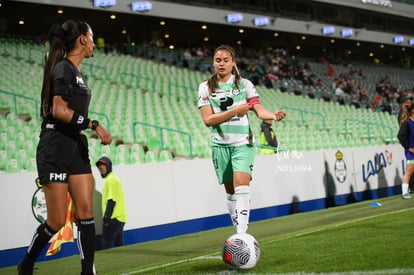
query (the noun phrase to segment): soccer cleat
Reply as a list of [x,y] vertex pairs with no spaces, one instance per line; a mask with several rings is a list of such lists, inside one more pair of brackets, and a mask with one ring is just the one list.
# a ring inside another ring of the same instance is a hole
[[21,260],[23,261],[20,261],[17,267],[18,271],[18,275],[33,275],[34,263],[30,263],[30,262],[26,260]]
[[407,192],[407,193],[402,194],[402,198],[405,199],[411,199],[411,195]]

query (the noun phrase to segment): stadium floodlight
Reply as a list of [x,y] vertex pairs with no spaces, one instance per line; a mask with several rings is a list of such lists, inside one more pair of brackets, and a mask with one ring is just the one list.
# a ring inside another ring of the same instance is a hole
[[234,13],[232,14],[227,14],[226,17],[226,22],[229,23],[239,23],[243,21],[243,15],[238,13]]
[[408,41],[408,45],[410,46],[414,46],[414,38],[409,38]]
[[152,3],[148,1],[136,1],[131,3],[131,10],[133,11],[144,12],[152,10]]

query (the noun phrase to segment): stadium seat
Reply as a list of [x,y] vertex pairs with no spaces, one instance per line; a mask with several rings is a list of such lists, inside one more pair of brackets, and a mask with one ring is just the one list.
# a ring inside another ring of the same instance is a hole
[[25,164],[24,165],[25,170],[30,171],[37,171],[37,167],[36,158],[32,157],[27,159]]
[[[91,110],[108,116],[111,133],[114,138],[120,139],[125,143],[131,143],[129,162],[143,162],[150,158],[160,160],[165,155],[146,157],[143,146],[132,144],[146,142],[149,150],[174,149],[178,155],[185,156],[189,154],[187,140],[180,134],[163,131],[163,147],[162,149],[158,129],[136,124],[134,131],[131,126],[135,122],[142,122],[171,128],[191,133],[194,156],[212,157],[209,142],[209,128],[203,124],[197,105],[197,90],[199,83],[208,77],[206,74],[125,55],[108,55],[102,54],[93,59],[92,66],[84,66],[89,76],[88,82],[94,94],[91,103]],[[395,116],[363,108],[357,109],[351,106],[342,106],[334,102],[326,102],[322,99],[310,99],[306,96],[297,96],[290,92],[283,93],[278,89],[268,89],[260,85],[256,86],[261,102],[266,109],[273,110],[284,108],[288,115],[283,121],[274,124],[274,128],[280,143],[287,148],[308,150],[332,148],[338,146],[359,146],[368,142],[366,127],[357,123],[349,123],[348,132],[344,133],[344,119],[364,120],[391,126],[391,134],[388,127],[372,127],[370,134],[371,144],[394,143],[398,142],[395,137],[398,129]],[[0,116],[0,138],[2,142],[0,150],[6,151],[24,149],[28,158],[34,157],[40,129],[40,119],[36,116],[27,122],[21,119],[15,114],[13,97],[0,93],[0,108],[9,108],[8,116]],[[42,70],[33,70],[33,65],[21,60],[17,60],[12,56],[1,56],[0,73],[0,88],[38,100],[37,91],[41,90]],[[358,80],[369,90],[375,89],[374,83],[383,75],[389,74],[393,82],[410,87],[414,86],[410,71],[402,69],[367,66],[361,66],[366,76]],[[113,145],[101,146],[98,139],[89,139],[91,160],[105,154],[116,159],[121,147]],[[324,86],[313,89],[315,93],[332,93],[332,79],[326,76],[326,65],[309,61],[313,72],[322,79]],[[36,113],[34,105],[29,101],[19,99],[17,109],[23,112]],[[251,126],[255,140],[259,141],[260,129],[260,120],[251,114]],[[296,80],[286,80],[286,87],[308,89]],[[28,47],[21,46],[21,55],[29,59]],[[335,73],[345,72],[347,68],[335,64]],[[128,75],[123,84],[120,78],[121,74]],[[276,80],[278,85],[284,85],[285,80]],[[306,142],[303,142],[303,132],[307,133]],[[154,77],[160,74],[164,75],[161,80]],[[102,125],[106,121],[98,115]],[[128,163],[128,158],[123,155],[123,161]],[[8,159],[16,156],[8,153]],[[306,115],[302,118],[301,113],[301,109]],[[339,136],[347,134],[345,139]]]
[[145,163],[148,163],[159,162],[159,152],[157,151],[147,151],[145,155]]
[[147,139],[147,144],[148,150],[161,150],[161,142],[159,138],[154,136],[152,136]]
[[171,152],[167,150],[162,150],[161,152],[160,150],[159,157],[159,161],[169,161],[173,160],[173,156]]
[[5,171],[8,173],[15,173],[24,171],[24,169],[23,164],[19,162],[16,158],[13,158],[9,160],[5,167]]

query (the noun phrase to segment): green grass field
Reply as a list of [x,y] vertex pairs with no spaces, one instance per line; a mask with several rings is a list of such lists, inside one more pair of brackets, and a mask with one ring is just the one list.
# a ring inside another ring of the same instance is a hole
[[[161,240],[126,246],[103,251],[97,251],[95,262],[98,274],[195,274],[289,274],[293,275],[310,274],[385,274],[414,274],[414,200],[402,200],[399,195],[375,200],[383,205],[376,207],[369,206],[372,201],[367,201],[311,212],[297,214],[251,223],[248,232],[255,236],[261,246],[261,257],[255,269],[243,271],[230,270],[221,260],[221,250],[224,240],[235,232],[232,227],[223,228]],[[38,263],[34,274],[80,274],[79,256],[73,256],[62,259]],[[0,268],[0,275],[17,274],[16,267]]]

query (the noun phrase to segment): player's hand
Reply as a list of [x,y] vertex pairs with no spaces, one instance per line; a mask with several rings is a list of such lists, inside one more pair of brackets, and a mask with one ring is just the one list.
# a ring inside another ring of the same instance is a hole
[[236,108],[237,112],[236,116],[241,117],[247,114],[248,112],[251,108],[249,104],[245,103],[245,104],[238,105]]
[[111,144],[112,140],[112,138],[110,134],[103,126],[99,125],[98,126],[96,129],[96,132],[99,137],[101,141],[101,144],[106,145],[107,145]]
[[278,111],[276,111],[274,115],[274,119],[277,121],[279,121],[286,117],[286,113],[284,111],[280,110]]

